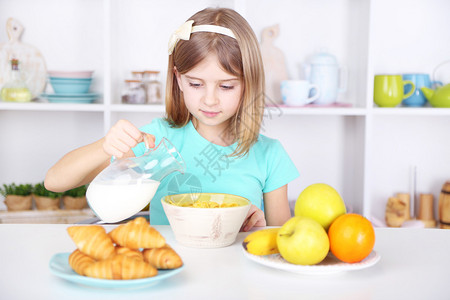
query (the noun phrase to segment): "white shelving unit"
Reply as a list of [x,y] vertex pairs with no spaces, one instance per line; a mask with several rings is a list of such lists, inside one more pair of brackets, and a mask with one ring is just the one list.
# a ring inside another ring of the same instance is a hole
[[[48,168],[68,151],[101,138],[118,119],[127,118],[139,127],[164,114],[164,105],[124,105],[119,103],[123,79],[130,78],[132,70],[156,69],[161,71],[161,81],[165,81],[167,62],[166,46],[169,35],[193,13],[207,6],[224,6],[234,8],[244,15],[259,36],[264,27],[280,24],[280,35],[276,41],[277,46],[285,53],[288,71],[292,79],[304,76],[301,66],[315,50],[325,48],[336,56],[340,64],[347,66],[349,75],[347,92],[340,95],[338,101],[352,105],[344,108],[283,108],[271,107],[266,109],[262,133],[280,140],[299,169],[301,177],[289,185],[289,198],[294,201],[304,187],[316,182],[325,182],[335,187],[353,211],[383,219],[386,200],[396,192],[411,192],[411,170],[415,167],[417,171],[417,193],[434,193],[436,202],[442,185],[449,177],[450,158],[447,152],[450,147],[447,131],[450,126],[450,109],[424,108],[378,108],[373,105],[373,75],[381,73],[432,73],[434,67],[448,58],[450,40],[445,39],[450,20],[446,15],[450,9],[450,2],[443,0],[401,0],[393,2],[388,0],[340,0],[336,1],[292,0],[270,1],[244,0],[224,1],[204,0],[188,1],[94,0],[90,1],[70,0],[62,2],[55,0],[18,0],[0,2],[0,43],[6,41],[5,25],[7,17],[14,17],[23,23],[25,30],[22,40],[39,48],[46,60],[48,69],[96,69],[92,90],[102,94],[101,104],[0,103],[0,134],[2,145],[0,152],[0,184],[14,182],[18,183],[37,182],[43,179]],[[439,74],[441,81],[449,82],[450,78],[445,72]]]

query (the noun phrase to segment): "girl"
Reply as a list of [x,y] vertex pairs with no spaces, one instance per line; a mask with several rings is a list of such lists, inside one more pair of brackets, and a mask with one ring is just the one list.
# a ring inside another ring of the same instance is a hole
[[171,36],[169,43],[169,59],[166,89],[166,115],[164,119],[157,119],[139,129],[126,120],[120,120],[112,127],[105,137],[94,143],[75,150],[67,154],[48,171],[45,181],[47,189],[60,192],[89,182],[108,165],[112,155],[118,158],[143,155],[147,147],[154,147],[164,136],[172,142],[185,160],[187,169],[185,174],[172,173],[162,181],[150,205],[150,224],[169,224],[159,199],[169,194],[200,192],[230,193],[242,196],[252,201],[252,206],[242,228],[245,232],[256,226],[272,226],[281,225],[291,217],[287,196],[287,184],[298,176],[297,170],[280,143],[259,133],[264,111],[264,72],[258,43],[255,35],[248,23],[234,10],[222,8],[208,8],[195,14]]

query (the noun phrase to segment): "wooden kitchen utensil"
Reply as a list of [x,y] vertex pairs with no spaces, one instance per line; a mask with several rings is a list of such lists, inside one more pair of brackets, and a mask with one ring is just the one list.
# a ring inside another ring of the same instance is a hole
[[434,218],[434,198],[432,194],[420,194],[419,201],[419,210],[418,219],[424,222],[425,226],[425,227],[430,228],[436,227],[436,221]]
[[400,199],[404,204],[405,202],[406,207],[405,216],[405,220],[407,220],[411,219],[410,212],[410,195],[407,193],[397,193],[396,197]]
[[403,199],[396,197],[389,197],[387,204],[386,203],[385,218],[386,224],[390,227],[401,227],[403,223],[407,220],[406,215],[407,217],[407,205],[404,199]]
[[24,80],[33,97],[34,98],[40,95],[45,89],[47,72],[45,62],[39,50],[32,46],[21,42],[20,37],[24,29],[24,28],[19,21],[12,18],[9,18],[6,25],[9,41],[5,43],[0,43],[0,88],[7,81],[11,67],[10,59],[15,58],[19,60],[21,72]]
[[449,229],[450,229],[450,181],[448,181],[443,185],[439,198],[439,216],[440,228]]
[[286,67],[284,53],[274,45],[274,40],[279,34],[279,25],[277,24],[263,29],[261,43],[261,53],[263,61],[265,74],[266,95],[265,99],[266,105],[282,104],[281,89],[280,85],[281,81],[289,79]]

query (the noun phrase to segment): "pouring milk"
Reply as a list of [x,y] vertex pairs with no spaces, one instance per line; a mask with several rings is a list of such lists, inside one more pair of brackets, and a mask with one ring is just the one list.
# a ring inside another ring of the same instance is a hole
[[171,173],[177,171],[184,173],[185,169],[185,164],[183,159],[176,149],[167,139],[163,138],[157,147],[148,151],[143,156],[115,160],[96,177],[89,186],[86,195],[88,203],[96,215],[103,221],[109,223],[113,223],[121,221],[132,216],[142,210],[151,201],[159,186],[162,179]]

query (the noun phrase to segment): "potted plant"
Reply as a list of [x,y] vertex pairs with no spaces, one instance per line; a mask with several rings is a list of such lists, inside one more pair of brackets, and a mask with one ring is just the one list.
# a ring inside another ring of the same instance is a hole
[[23,184],[17,185],[13,183],[9,185],[3,184],[3,188],[0,188],[0,192],[5,198],[4,203],[6,204],[8,211],[12,211],[31,210],[32,208],[32,184]]
[[60,208],[60,201],[62,194],[63,193],[58,193],[50,191],[46,189],[43,183],[39,183],[35,185],[34,185],[32,193],[36,204],[36,208],[39,210],[56,210]]
[[86,196],[87,185],[84,185],[67,191],[63,193],[62,198],[64,204],[64,208],[66,209],[70,209],[79,210],[87,207],[87,203]]

